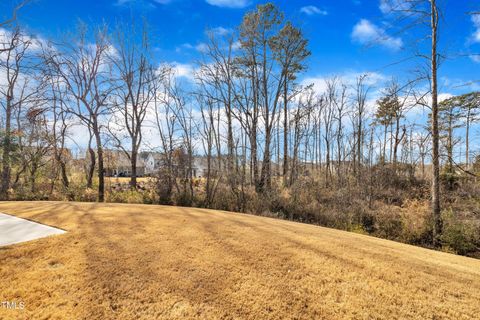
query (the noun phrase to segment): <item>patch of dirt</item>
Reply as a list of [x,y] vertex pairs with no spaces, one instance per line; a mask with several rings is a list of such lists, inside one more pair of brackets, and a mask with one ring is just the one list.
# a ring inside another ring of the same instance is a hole
[[63,267],[63,264],[57,261],[53,260],[48,262],[48,266],[49,268],[54,269]]

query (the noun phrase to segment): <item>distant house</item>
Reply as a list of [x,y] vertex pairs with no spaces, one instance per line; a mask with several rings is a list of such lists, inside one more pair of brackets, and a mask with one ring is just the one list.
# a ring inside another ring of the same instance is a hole
[[[161,167],[166,165],[165,163],[165,159],[162,153],[156,152],[150,152],[146,157],[144,162],[145,166],[145,175],[155,175]],[[192,169],[192,173],[193,177],[199,178],[207,175],[207,158],[204,156],[194,156],[193,160]],[[217,162],[217,158],[213,157],[211,164],[211,175],[216,174],[217,169],[218,167]],[[173,165],[175,169],[179,169],[182,166],[174,161]]]
[[[110,177],[130,177],[132,173],[131,162],[128,156],[123,151],[119,150],[105,149],[104,152],[104,158],[105,176]],[[136,177],[140,177],[145,175],[145,162],[140,153],[137,157]]]
[[[193,162],[192,170],[193,172],[193,176],[199,178],[207,176],[208,172],[208,164],[207,157],[205,156],[195,156]],[[212,175],[216,175],[218,170],[218,158],[214,157],[212,157],[210,165],[211,166],[210,170],[210,174]]]
[[148,175],[154,175],[159,169],[162,165],[162,159],[163,157],[161,153],[157,152],[149,152],[145,160],[145,174]]

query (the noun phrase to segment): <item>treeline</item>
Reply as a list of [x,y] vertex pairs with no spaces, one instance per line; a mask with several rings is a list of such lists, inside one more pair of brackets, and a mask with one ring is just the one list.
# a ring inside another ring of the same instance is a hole
[[[478,224],[473,201],[460,204],[455,200],[463,194],[478,200],[476,160],[472,155],[471,130],[478,118],[479,94],[475,92],[437,103],[436,71],[437,53],[428,56],[432,65],[426,77],[432,84],[430,90],[420,91],[422,77],[402,82],[393,78],[386,83],[381,95],[374,104],[372,74],[359,74],[353,79],[334,77],[326,79],[323,92],[298,80],[307,69],[310,53],[305,35],[270,2],[247,13],[236,30],[223,35],[209,30],[207,42],[190,81],[182,80],[175,65],[158,62],[155,57],[148,24],[142,21],[92,27],[80,22],[75,32],[57,41],[36,39],[14,24],[5,30],[0,45],[0,67],[3,80],[0,87],[1,119],[1,199],[53,199],[86,200],[91,193],[99,201],[128,201],[121,197],[133,197],[138,202],[190,205],[269,215],[372,234],[405,242],[447,248],[462,254],[474,254],[479,249]],[[130,191],[115,191],[105,185],[105,148],[120,149],[129,160],[131,169]],[[139,183],[137,170],[140,152],[152,147],[144,139],[154,131],[156,149],[161,155],[161,165],[155,176],[155,185],[147,188]],[[414,18],[431,18],[431,36],[436,38],[438,18],[435,1],[412,1],[418,4]],[[73,159],[66,145],[85,139],[85,161]],[[420,123],[407,119],[410,109],[430,108],[430,118]],[[194,157],[203,155],[207,162],[201,180],[194,177]],[[86,129],[87,138],[73,134],[80,126]],[[461,126],[466,128],[465,140],[455,133]],[[461,158],[455,150],[465,150]],[[440,186],[445,196],[440,199]]]

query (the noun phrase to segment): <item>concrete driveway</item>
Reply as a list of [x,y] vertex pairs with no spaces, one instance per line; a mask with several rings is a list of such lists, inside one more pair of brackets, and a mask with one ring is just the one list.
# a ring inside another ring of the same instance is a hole
[[19,243],[49,236],[62,234],[66,232],[60,229],[34,222],[6,214],[0,213],[0,246],[4,246]]

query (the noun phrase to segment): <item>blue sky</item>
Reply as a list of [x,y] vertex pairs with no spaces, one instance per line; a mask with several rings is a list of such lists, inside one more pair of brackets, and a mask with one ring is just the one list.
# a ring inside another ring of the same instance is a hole
[[[338,76],[347,84],[353,84],[357,75],[369,72],[372,88],[367,103],[372,113],[385,82],[394,77],[401,82],[415,78],[414,70],[422,63],[421,59],[407,59],[413,55],[414,39],[425,35],[419,30],[402,31],[385,9],[382,0],[278,0],[274,2],[294,24],[302,28],[309,44],[312,54],[308,62],[309,69],[298,79],[304,84],[313,84],[320,93],[325,86],[324,80],[334,75]],[[43,39],[58,40],[68,31],[74,32],[78,19],[94,26],[104,22],[114,25],[116,21],[129,22],[132,16],[138,21],[142,15],[148,20],[152,33],[157,63],[171,63],[177,65],[177,75],[188,81],[201,54],[202,45],[206,40],[205,30],[215,28],[220,33],[225,30],[234,30],[240,23],[245,13],[255,9],[255,5],[263,2],[251,0],[45,0],[34,0],[21,10],[19,21],[30,33]],[[465,13],[480,9],[479,1],[461,0],[437,0],[442,3],[444,19],[440,28],[440,50],[447,59],[440,68],[440,99],[453,95],[480,90],[480,59],[473,59],[471,53],[480,53],[480,16],[476,20]],[[418,107],[411,110],[407,116],[407,122],[426,123],[428,110]],[[17,0],[0,1],[0,18],[10,11],[4,8]],[[74,142],[82,144],[82,138],[87,136],[84,131],[76,130]],[[150,141],[158,141],[156,135],[151,133]],[[421,88],[426,89],[427,83],[422,83]],[[420,45],[421,51],[429,48]],[[474,130],[475,137],[479,134],[479,130]]]
[[[311,57],[309,61],[309,69],[303,78],[318,79],[334,74],[352,74],[360,72],[374,72],[386,77],[394,76],[402,79],[408,77],[414,67],[418,65],[418,59],[406,63],[394,64],[412,55],[411,44],[417,34],[411,32],[401,33],[395,27],[390,16],[382,11],[381,0],[279,0],[274,1],[290,20],[302,28],[310,42]],[[153,31],[156,54],[159,61],[182,63],[187,67],[199,57],[206,28],[232,29],[239,25],[243,15],[261,1],[250,0],[90,0],[76,1],[54,0],[36,0],[21,12],[20,22],[28,27],[31,32],[45,38],[56,39],[66,30],[73,30],[78,19],[95,24],[103,21],[113,23],[117,20],[127,20],[132,16],[146,16]],[[480,61],[476,62],[472,58],[460,56],[480,48],[480,21],[475,22],[465,13],[475,9],[474,1],[462,0],[443,0],[445,21],[442,28],[441,46],[450,58],[442,66],[440,73],[442,81],[441,91],[452,93],[477,89],[477,85],[461,86],[470,81],[479,79]],[[373,39],[380,39],[375,45],[371,45]]]

